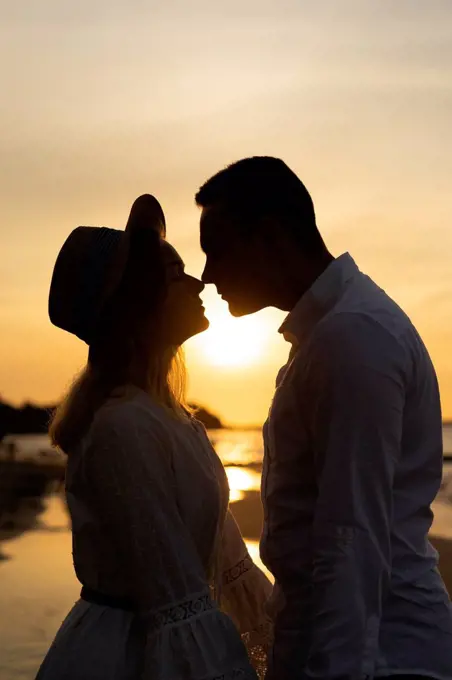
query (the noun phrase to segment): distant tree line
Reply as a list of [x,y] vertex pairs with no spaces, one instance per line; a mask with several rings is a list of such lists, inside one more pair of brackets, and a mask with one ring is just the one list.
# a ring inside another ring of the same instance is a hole
[[55,406],[41,407],[28,403],[18,408],[16,408],[4,402],[0,401],[0,440],[8,434],[37,434],[47,432],[48,426]]
[[[29,402],[18,408],[14,407],[0,400],[0,442],[7,434],[39,434],[47,432],[51,417],[56,405],[40,407]],[[223,425],[220,419],[202,407],[192,403],[190,406],[196,410],[196,416],[204,425],[208,429],[221,429]]]

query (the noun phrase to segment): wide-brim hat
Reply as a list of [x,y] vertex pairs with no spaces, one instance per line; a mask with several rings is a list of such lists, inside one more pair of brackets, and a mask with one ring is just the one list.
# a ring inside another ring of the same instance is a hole
[[160,238],[166,238],[166,228],[163,210],[155,197],[147,194],[139,197],[132,206],[125,231],[104,227],[80,226],[73,230],[64,243],[59,253],[54,267],[49,294],[49,316],[52,324],[76,336],[90,345],[94,338],[105,306],[122,282],[124,275],[132,260],[137,270],[144,268],[147,254],[143,245],[149,242],[149,235]]

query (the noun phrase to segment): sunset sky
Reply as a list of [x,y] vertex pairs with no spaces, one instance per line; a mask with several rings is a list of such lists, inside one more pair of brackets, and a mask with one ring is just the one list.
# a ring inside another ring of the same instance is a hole
[[[50,325],[47,315],[48,286],[56,254],[67,234],[79,223],[123,228],[132,199],[146,191],[158,196],[167,214],[168,237],[185,259],[188,271],[200,275],[204,263],[198,236],[199,215],[192,196],[205,179],[228,163],[248,155],[265,154],[281,157],[298,173],[314,196],[320,229],[334,255],[349,250],[360,266],[394,297],[411,316],[429,348],[439,375],[445,417],[452,417],[452,0],[231,0],[227,2],[168,0],[29,0],[25,3],[0,0],[1,126],[0,146],[1,237],[0,300],[0,395],[18,404],[25,399],[53,403],[86,359],[86,346]],[[187,347],[191,397],[218,412],[229,423],[260,423],[266,416],[278,367],[285,362],[289,348],[276,331],[284,315],[271,309],[234,323],[212,289],[204,295],[213,326],[209,336],[191,341]]]

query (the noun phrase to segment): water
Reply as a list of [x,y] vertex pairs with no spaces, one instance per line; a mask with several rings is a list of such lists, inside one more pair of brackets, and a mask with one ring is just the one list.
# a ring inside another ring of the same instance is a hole
[[[0,548],[0,680],[33,680],[37,669],[66,613],[78,597],[80,586],[73,573],[71,551],[71,535],[65,505],[61,495],[54,493],[42,500],[32,499],[22,503],[17,509],[9,534],[4,531]],[[262,459],[262,442],[260,432],[220,430],[210,433],[219,455],[227,466],[234,512],[245,535],[251,555],[258,561],[258,539],[262,518],[259,497],[260,474]],[[452,463],[445,463],[445,480],[435,507],[436,518],[433,529],[436,535],[452,540]],[[19,438],[17,455],[24,459],[33,459],[48,449],[48,439],[44,436]],[[445,429],[445,451],[452,453],[452,426]]]
[[443,429],[443,437],[444,451],[445,455],[452,456],[452,422],[450,423],[444,424]]

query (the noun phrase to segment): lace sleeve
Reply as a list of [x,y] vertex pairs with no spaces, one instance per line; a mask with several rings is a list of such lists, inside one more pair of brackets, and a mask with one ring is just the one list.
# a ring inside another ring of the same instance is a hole
[[224,527],[222,549],[222,607],[234,621],[248,650],[249,657],[259,677],[264,679],[266,670],[268,649],[272,642],[273,626],[267,612],[266,606],[272,592],[272,584],[263,572],[252,561],[233,515],[228,511]]

